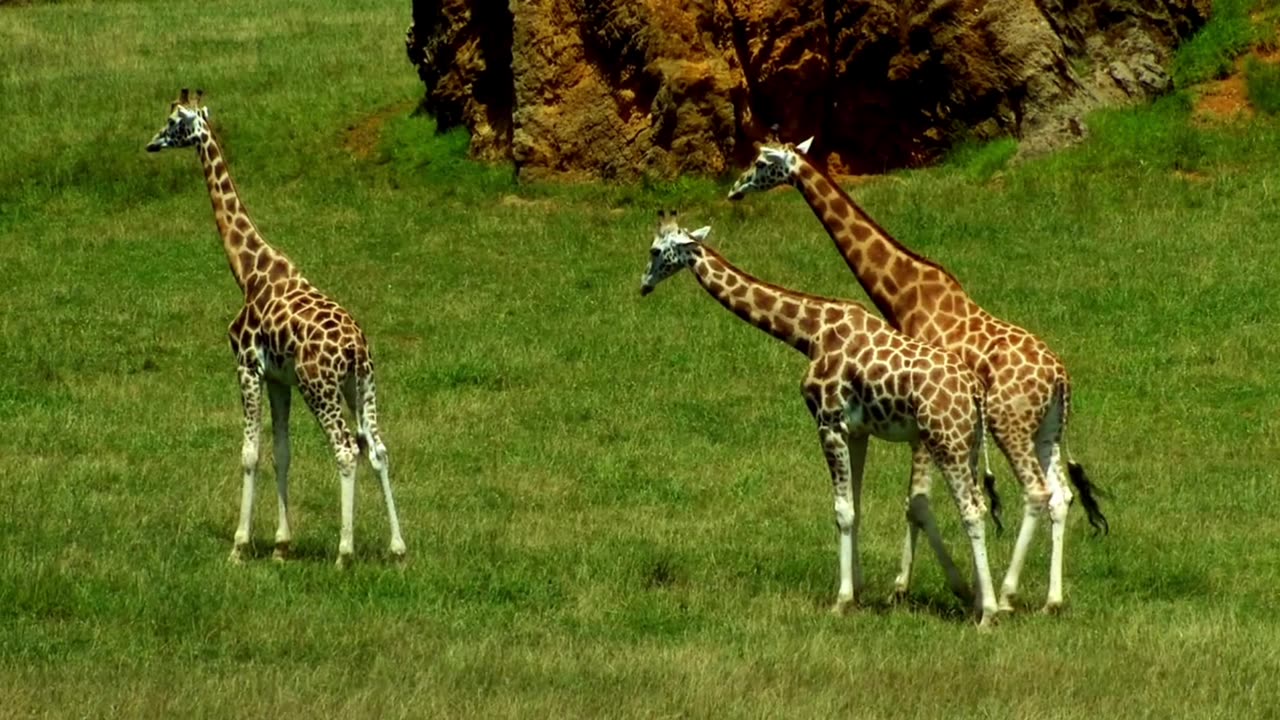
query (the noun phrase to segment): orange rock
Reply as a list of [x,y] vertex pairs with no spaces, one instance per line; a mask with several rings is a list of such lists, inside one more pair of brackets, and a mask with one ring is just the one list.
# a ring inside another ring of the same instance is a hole
[[1095,106],[1148,98],[1170,88],[1166,67],[1174,44],[1200,27],[1208,11],[1207,0],[738,0],[415,0],[407,51],[428,90],[423,104],[444,128],[464,124],[471,132],[474,157],[513,161],[521,178],[566,174],[605,178],[668,177],[687,172],[721,175],[750,158],[753,144],[775,132],[786,141],[816,135],[815,152],[833,161],[841,173],[866,173],[930,162],[959,137],[1018,136],[1027,148],[1050,147],[1084,133],[1080,115]]

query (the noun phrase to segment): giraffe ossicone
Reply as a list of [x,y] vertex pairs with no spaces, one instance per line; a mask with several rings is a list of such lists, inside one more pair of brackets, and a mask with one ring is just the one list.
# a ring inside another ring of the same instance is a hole
[[[195,146],[204,174],[218,232],[233,276],[243,293],[244,303],[227,331],[237,368],[244,414],[240,516],[230,560],[241,563],[250,549],[252,516],[265,391],[271,407],[278,507],[275,558],[284,560],[292,542],[288,508],[289,424],[292,388],[296,387],[326,433],[338,464],[341,494],[341,525],[337,564],[349,565],[354,553],[354,496],[357,459],[364,454],[379,477],[389,518],[391,554],[402,558],[406,551],[390,486],[387,452],[378,429],[373,365],[365,336],[351,314],[308,282],[285,255],[267,244],[252,221],[232,182],[224,155],[207,121],[209,111],[200,104],[204,93],[198,90],[194,103],[185,87],[171,107],[166,123],[145,147],[149,152]],[[355,431],[351,430],[344,414],[344,405],[354,415]]]
[[[815,421],[833,483],[835,520],[838,533],[839,583],[834,611],[841,612],[855,603],[864,583],[857,546],[861,511],[861,487],[867,444],[871,437],[910,444],[914,456],[937,465],[948,482],[970,540],[977,591],[972,594],[945,548],[928,503],[929,475],[912,472],[908,495],[912,527],[925,531],[955,594],[973,598],[980,626],[989,627],[997,610],[985,545],[984,502],[976,480],[977,459],[983,436],[982,387],[975,374],[949,353],[905,337],[855,302],[812,296],[766,283],[738,269],[702,240],[710,228],[699,229],[699,236],[678,226],[673,217],[662,217],[651,246],[649,264],[640,282],[643,295],[687,267],[710,295],[741,319],[798,350],[810,359],[802,385],[803,400]],[[895,582],[895,591],[904,587],[912,569],[909,564]]]
[[1022,485],[1025,499],[1023,520],[1002,589],[1001,609],[1011,610],[1021,570],[1038,518],[1046,513],[1050,517],[1051,557],[1046,609],[1054,609],[1063,603],[1062,575],[1065,522],[1074,484],[1093,528],[1106,533],[1109,527],[1082,466],[1067,457],[1067,473],[1062,470],[1065,431],[1070,413],[1071,385],[1067,369],[1042,340],[1020,327],[994,317],[971,299],[950,271],[899,243],[868,216],[833,179],[816,166],[799,146],[776,144],[762,146],[754,163],[736,180],[727,197],[732,200],[786,183],[799,189],[875,306],[892,326],[916,340],[953,352],[976,373],[986,389],[987,426]]

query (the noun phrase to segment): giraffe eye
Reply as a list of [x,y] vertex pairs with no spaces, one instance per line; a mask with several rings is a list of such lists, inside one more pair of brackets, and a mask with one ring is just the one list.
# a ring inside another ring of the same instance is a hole
[[660,252],[658,248],[651,248],[650,253],[652,257],[656,257],[658,256]]

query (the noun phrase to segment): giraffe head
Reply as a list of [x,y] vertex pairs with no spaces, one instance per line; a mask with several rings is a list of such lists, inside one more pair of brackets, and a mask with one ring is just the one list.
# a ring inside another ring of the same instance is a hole
[[170,113],[165,125],[146,146],[147,152],[157,152],[163,149],[187,147],[197,144],[207,132],[208,109],[200,104],[204,92],[198,89],[194,101],[190,101],[188,88],[182,88],[179,99],[171,104]]
[[771,143],[760,145],[757,156],[751,167],[743,173],[730,190],[728,197],[731,200],[741,200],[747,192],[767,190],[782,184],[790,182],[800,163],[799,154],[807,153],[813,140],[811,136],[810,138],[796,145]]
[[676,214],[673,210],[669,216],[660,211],[658,228],[651,246],[649,267],[642,278],[641,295],[647,295],[663,280],[692,265],[694,260],[694,251],[711,230],[709,226],[690,231],[680,228],[676,221]]

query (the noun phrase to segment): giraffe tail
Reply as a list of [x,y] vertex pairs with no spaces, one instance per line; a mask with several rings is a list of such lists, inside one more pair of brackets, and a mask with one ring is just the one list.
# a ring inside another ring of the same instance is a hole
[[986,438],[985,403],[980,396],[975,396],[975,401],[979,414],[979,443],[982,449],[985,467],[983,478],[983,486],[988,499],[990,512],[997,536],[1002,535],[1004,530],[1002,518],[1002,502],[996,488],[996,479],[991,470],[989,450]]
[[1109,535],[1109,524],[1099,505],[1098,499],[1110,496],[1093,483],[1088,477],[1082,465],[1071,457],[1066,440],[1067,423],[1070,416],[1071,396],[1069,384],[1065,382],[1058,387],[1063,406],[1061,441],[1063,451],[1067,458],[1068,476],[1077,493],[1095,535]]
[[1098,503],[1098,498],[1104,498],[1109,496],[1089,480],[1082,465],[1075,462],[1068,462],[1068,473],[1071,481],[1076,489],[1083,508],[1086,512],[1090,524],[1094,529],[1094,535],[1101,534],[1105,535],[1109,534],[1109,524]]

